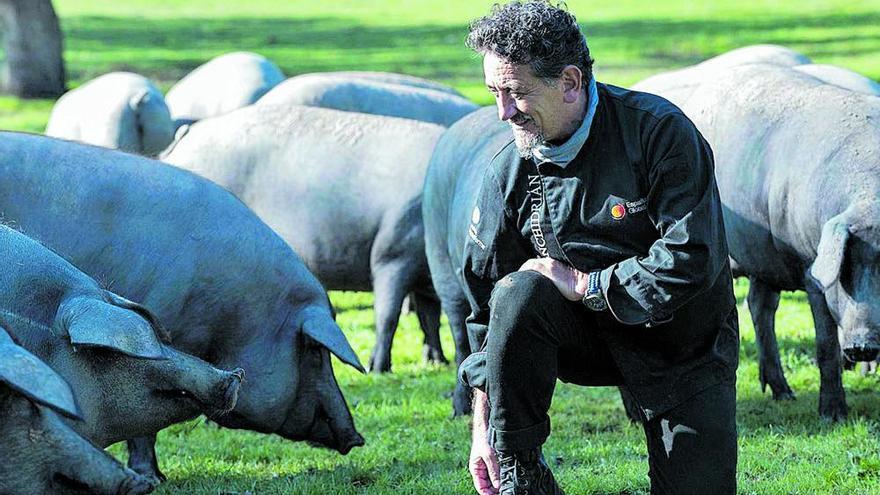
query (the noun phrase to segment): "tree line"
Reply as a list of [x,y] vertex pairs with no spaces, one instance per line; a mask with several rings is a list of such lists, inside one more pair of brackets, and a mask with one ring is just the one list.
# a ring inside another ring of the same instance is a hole
[[24,98],[56,98],[66,91],[66,77],[63,59],[63,36],[56,13],[50,0],[0,0],[0,34],[3,40],[4,59],[0,69],[0,92]]

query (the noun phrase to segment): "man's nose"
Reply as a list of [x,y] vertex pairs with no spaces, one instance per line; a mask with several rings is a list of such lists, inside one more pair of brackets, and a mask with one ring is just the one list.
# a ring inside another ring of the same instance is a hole
[[498,111],[499,120],[506,121],[513,117],[517,112],[516,105],[514,99],[504,92],[501,92],[496,99],[496,104]]

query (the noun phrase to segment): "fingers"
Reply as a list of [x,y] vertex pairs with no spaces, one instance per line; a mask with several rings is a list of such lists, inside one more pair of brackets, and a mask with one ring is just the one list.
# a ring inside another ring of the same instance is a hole
[[552,278],[552,271],[551,267],[546,260],[554,261],[547,258],[532,258],[522,264],[518,271],[525,271],[529,270],[538,272],[548,278]]
[[[478,494],[483,495],[498,495],[497,473],[494,475],[491,474],[491,469],[487,467],[484,458],[478,456],[471,458],[469,466],[475,488]],[[496,481],[492,482],[492,477],[496,478]]]
[[519,271],[525,271],[529,270],[537,272],[552,281],[562,295],[567,299],[573,301],[580,300],[581,295],[576,292],[575,288],[577,280],[577,271],[572,267],[560,261],[550,258],[532,258],[522,264]]
[[484,459],[491,483],[495,490],[494,494],[499,492],[500,486],[500,469],[494,449],[490,449],[488,455]]

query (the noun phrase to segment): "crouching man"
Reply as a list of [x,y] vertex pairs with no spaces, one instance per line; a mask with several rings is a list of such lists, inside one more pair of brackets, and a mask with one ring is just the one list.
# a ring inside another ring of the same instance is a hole
[[497,152],[484,178],[474,218],[480,218],[465,249],[464,277],[472,311],[467,323],[471,340],[483,345],[461,365],[461,379],[474,388],[473,440],[469,466],[477,491],[482,494],[562,494],[540,450],[551,431],[548,413],[557,379],[586,386],[624,386],[632,393],[648,443],[651,493],[690,494],[734,494],[736,483],[735,371],[738,358],[737,314],[711,149],[690,120],[678,108],[662,98],[595,82],[589,49],[573,15],[546,2],[532,1],[501,5],[471,24],[467,45],[482,56],[486,85],[495,97],[499,118],[511,124],[514,140]]

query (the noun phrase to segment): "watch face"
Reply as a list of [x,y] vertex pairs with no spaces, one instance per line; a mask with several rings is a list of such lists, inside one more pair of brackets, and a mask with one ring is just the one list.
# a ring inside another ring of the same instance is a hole
[[584,298],[584,303],[588,309],[595,311],[602,311],[606,309],[607,305],[604,299],[601,294],[596,294],[594,295],[590,295]]

